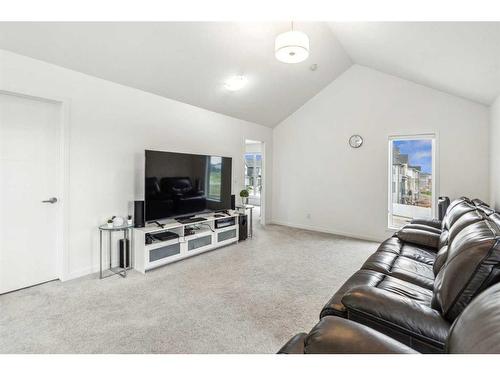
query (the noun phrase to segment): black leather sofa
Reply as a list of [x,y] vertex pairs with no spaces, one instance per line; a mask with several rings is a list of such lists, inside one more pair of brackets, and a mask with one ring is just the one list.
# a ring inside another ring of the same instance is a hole
[[[386,335],[359,323],[335,316],[326,316],[313,328],[309,334],[303,333],[296,335],[282,347],[278,353],[283,354],[410,354],[419,353],[412,348]],[[500,283],[487,289],[474,299],[464,310],[452,325],[445,345],[444,352],[454,354],[500,354]]]
[[442,221],[436,220],[414,220],[381,244],[376,252],[368,258],[359,271],[349,278],[322,309],[319,323],[314,332],[340,325],[336,330],[345,329],[368,332],[373,336],[372,330],[413,350],[425,353],[441,353],[445,352],[450,329],[461,313],[477,294],[500,281],[500,215],[479,200],[460,198],[450,204]]

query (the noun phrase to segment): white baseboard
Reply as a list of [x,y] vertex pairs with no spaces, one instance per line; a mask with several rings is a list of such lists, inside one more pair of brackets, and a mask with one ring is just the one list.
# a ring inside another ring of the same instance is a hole
[[286,226],[301,229],[331,234],[357,239],[365,240],[369,241],[380,242],[384,241],[387,238],[378,238],[374,236],[367,236],[363,234],[344,232],[333,230],[329,228],[311,225],[298,224],[280,220],[273,219],[271,223],[274,224]]
[[[377,238],[373,236],[368,236],[361,234],[337,231],[329,228],[311,225],[298,224],[280,220],[273,219],[270,223],[268,222],[267,224],[275,224],[294,228],[307,230],[330,234],[352,238],[364,240],[378,242],[382,242],[387,238]],[[65,275],[64,279],[61,281],[66,281],[89,275],[95,273],[99,272],[99,264],[92,267],[87,267],[72,271]]]

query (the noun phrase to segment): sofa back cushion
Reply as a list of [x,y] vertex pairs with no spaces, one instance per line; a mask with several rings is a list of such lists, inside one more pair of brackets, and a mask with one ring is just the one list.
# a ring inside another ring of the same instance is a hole
[[455,354],[496,354],[500,353],[500,283],[490,287],[484,291],[473,300],[456,320],[450,330],[446,345],[446,351]]
[[487,217],[481,210],[476,209],[468,211],[464,211],[461,216],[457,216],[456,219],[448,230],[447,243],[448,247],[452,243],[455,237],[465,228],[470,225],[483,220],[487,218]]
[[485,202],[478,198],[475,198],[471,200],[471,203],[476,206],[482,206],[489,207],[489,205],[485,203]]
[[433,272],[435,276],[437,275],[446,261],[448,253],[448,246],[444,244],[439,250],[434,261],[433,268]]
[[466,203],[472,204],[472,202],[466,197],[462,197],[452,201],[448,206],[446,210],[445,214],[443,218],[443,224],[446,217],[454,208],[456,206],[460,204],[465,202]]
[[439,244],[440,244],[438,253],[435,261],[433,267],[434,275],[437,275],[445,262],[447,258],[448,254],[448,247],[453,241],[457,234],[461,232],[465,227],[474,223],[485,219],[486,217],[484,213],[480,210],[477,209],[469,211],[464,210],[461,216],[456,216],[456,220],[455,220],[450,228],[442,231],[440,238]]
[[495,213],[489,216],[490,220],[492,220],[499,228],[500,226],[500,213]]
[[459,199],[451,203],[449,208],[443,220],[443,230],[449,230],[454,223],[464,214],[471,211],[476,210],[476,206],[472,205],[470,202],[463,200]]
[[442,222],[442,234],[440,240],[439,249],[448,244],[448,235],[449,230],[454,223],[464,214],[471,211],[475,210],[477,208],[466,198],[460,198],[452,202],[448,208]]
[[500,229],[490,218],[484,218],[465,227],[455,235],[452,241],[448,244],[448,248],[446,260],[436,277],[434,284],[434,291],[433,306],[441,311],[444,317],[450,321],[454,320],[468,304],[475,295],[500,279]]
[[[442,221],[442,229],[439,240],[438,251],[438,256],[433,267],[434,274],[437,275],[447,258],[447,250],[450,239],[450,229],[463,215],[473,211],[477,211],[477,209],[468,198],[462,197],[454,201],[450,204]],[[453,231],[458,233],[458,230]]]

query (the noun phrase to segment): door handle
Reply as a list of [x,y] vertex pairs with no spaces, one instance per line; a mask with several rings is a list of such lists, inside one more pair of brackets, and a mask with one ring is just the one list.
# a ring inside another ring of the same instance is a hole
[[49,203],[53,204],[57,202],[58,201],[57,198],[53,197],[47,200],[43,200],[42,203]]

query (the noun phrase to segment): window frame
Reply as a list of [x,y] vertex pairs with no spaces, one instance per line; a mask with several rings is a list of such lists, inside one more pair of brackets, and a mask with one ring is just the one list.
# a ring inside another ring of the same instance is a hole
[[393,155],[393,141],[420,140],[432,140],[432,189],[431,212],[432,218],[435,218],[437,213],[437,205],[439,194],[438,190],[439,188],[438,153],[438,133],[426,133],[424,134],[398,135],[392,135],[388,137],[388,161],[386,171],[387,169],[387,229],[392,231],[400,229],[400,227],[394,226],[392,222],[393,209],[392,198],[392,183],[393,185],[392,177]]

